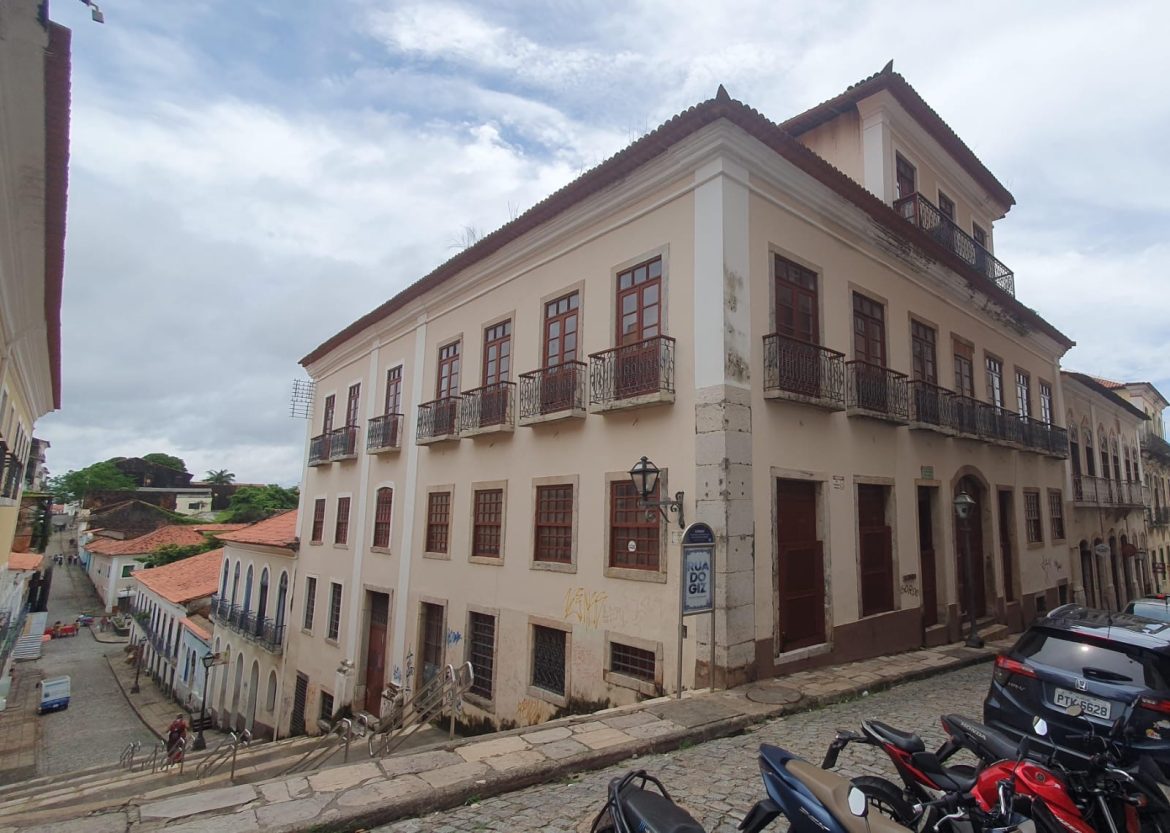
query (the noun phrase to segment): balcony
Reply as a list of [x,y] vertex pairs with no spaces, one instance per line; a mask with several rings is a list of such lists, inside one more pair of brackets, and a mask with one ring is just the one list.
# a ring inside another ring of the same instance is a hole
[[764,399],[794,401],[836,411],[845,410],[845,369],[844,354],[819,346],[774,333],[764,336]]
[[1148,427],[1141,439],[1141,447],[1143,452],[1158,459],[1164,463],[1170,464],[1170,443],[1161,437],[1155,434]]
[[309,458],[308,462],[309,466],[317,466],[330,463],[329,449],[330,433],[325,433],[311,438],[309,448]]
[[515,426],[514,405],[516,384],[509,382],[500,382],[463,392],[460,397],[459,432],[462,437],[470,437],[489,434],[512,432]]
[[675,339],[665,336],[657,336],[639,342],[596,353],[590,355],[590,411],[602,413],[612,411],[645,407],[674,401]]
[[585,418],[587,410],[586,384],[588,377],[587,367],[583,362],[571,361],[520,375],[520,406],[519,423],[523,426],[574,418]]
[[330,461],[337,461],[355,459],[357,455],[357,443],[358,429],[357,425],[348,425],[333,430],[328,435],[328,454]]
[[222,624],[227,624],[230,616],[232,606],[228,599],[221,598],[217,595],[213,595],[211,599],[210,610],[210,617],[212,620]]
[[1022,429],[1022,446],[1027,449],[1063,459],[1069,457],[1068,434],[1067,429],[1062,427],[1025,417],[1019,417]]
[[368,422],[366,450],[368,454],[373,454],[391,451],[398,451],[401,447],[401,443],[404,424],[402,414],[393,413],[373,418]]
[[262,648],[272,653],[281,653],[285,628],[283,623],[277,624],[269,618],[265,618],[259,623],[249,638]]
[[845,362],[847,389],[846,411],[848,416],[866,417],[899,424],[909,424],[909,389],[907,376],[884,367],[859,360]]
[[459,397],[446,397],[419,405],[416,429],[416,444],[425,445],[445,441],[459,439],[458,429]]
[[1080,475],[1073,475],[1073,500],[1075,505],[1094,507],[1115,507],[1123,509],[1142,508],[1145,504],[1144,488],[1141,483],[1118,481],[1104,478]]
[[1170,507],[1165,507],[1160,506],[1147,509],[1147,519],[1148,525],[1154,528],[1167,527],[1170,523]]
[[0,452],[0,497],[14,499],[18,497],[24,472],[23,466],[16,454],[5,452]]
[[[920,430],[930,430],[947,435],[956,435],[961,433],[960,428],[964,423],[960,411],[963,398],[953,392],[922,380],[909,381],[910,428]],[[974,422],[973,415],[970,421],[973,434]]]
[[894,202],[894,209],[906,219],[925,231],[939,243],[960,257],[982,276],[992,281],[1003,290],[1014,296],[1014,273],[951,220],[944,216],[939,209],[921,194],[915,193]]

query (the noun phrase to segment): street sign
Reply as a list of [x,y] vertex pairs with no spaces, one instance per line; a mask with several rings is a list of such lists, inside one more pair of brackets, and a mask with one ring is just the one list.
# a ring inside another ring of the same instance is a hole
[[683,616],[709,612],[714,609],[714,598],[712,576],[714,565],[714,545],[684,545],[683,562],[683,579],[684,583],[683,606]]

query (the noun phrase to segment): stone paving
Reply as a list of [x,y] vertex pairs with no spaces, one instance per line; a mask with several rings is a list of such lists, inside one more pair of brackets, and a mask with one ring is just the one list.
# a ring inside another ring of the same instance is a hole
[[[664,698],[480,738],[451,742],[429,751],[390,757],[260,783],[193,791],[189,783],[175,783],[129,802],[105,800],[91,793],[89,802],[75,807],[60,802],[73,793],[59,790],[56,807],[42,801],[0,803],[0,833],[67,830],[75,822],[78,830],[155,831],[260,831],[351,830],[454,807],[641,756],[736,735],[773,717],[802,712],[792,725],[816,725],[817,708],[846,698],[869,695],[892,685],[939,674],[987,660],[1009,643],[1005,639],[980,650],[949,646],[790,675],[724,692],[692,692],[680,701]],[[943,709],[976,712],[988,670],[984,666],[969,678],[982,680],[981,685],[960,684],[966,695],[918,713],[908,707],[930,701],[927,696],[894,697],[893,722],[904,723],[907,716],[921,715],[920,724],[932,726]],[[538,800],[524,817],[529,827],[505,826],[509,829],[549,829],[548,807]],[[701,781],[714,787],[747,790],[732,775],[706,767]],[[957,687],[947,680],[918,685],[919,690],[953,694]],[[403,830],[439,829],[430,821],[415,821]],[[493,829],[481,820],[451,830]],[[741,803],[718,799],[726,808],[709,806],[728,814]],[[756,772],[751,754],[746,754],[745,772]],[[589,801],[599,800],[603,792],[589,791]]]
[[[380,826],[371,833],[468,833],[478,831],[569,833],[586,830],[604,800],[608,781],[634,768],[643,768],[660,778],[673,796],[711,832],[732,833],[747,810],[763,795],[755,752],[763,742],[784,746],[818,764],[838,728],[856,729],[863,718],[879,718],[899,728],[918,731],[930,746],[943,742],[938,720],[940,713],[957,712],[978,716],[990,676],[987,665],[979,665],[813,711],[787,716],[749,727],[741,736],[723,738],[661,754],[652,754],[603,769],[491,798],[470,800],[468,806]],[[897,778],[884,755],[870,747],[854,746],[842,753],[837,768],[845,776],[873,774]]]

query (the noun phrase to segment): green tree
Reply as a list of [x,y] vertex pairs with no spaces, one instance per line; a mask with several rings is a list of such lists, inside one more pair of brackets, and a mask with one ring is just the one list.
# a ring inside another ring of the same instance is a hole
[[235,474],[225,469],[223,470],[208,470],[205,477],[204,482],[211,484],[224,485],[233,483],[235,479]]
[[300,494],[297,488],[284,488],[274,484],[264,486],[244,486],[238,489],[231,498],[228,509],[221,518],[222,522],[237,523],[250,523],[265,519],[280,512],[296,508]]
[[185,462],[180,458],[164,453],[155,452],[146,454],[142,456],[143,460],[184,472],[187,472]]
[[82,501],[89,495],[101,491],[132,490],[136,488],[135,480],[122,472],[110,461],[106,461],[93,464],[80,470],[72,470],[63,475],[50,478],[48,483],[49,491],[58,499],[65,502]]
[[146,567],[151,568],[162,566],[205,552],[220,546],[220,542],[213,538],[207,538],[203,544],[183,545],[170,544],[159,547],[143,560]]

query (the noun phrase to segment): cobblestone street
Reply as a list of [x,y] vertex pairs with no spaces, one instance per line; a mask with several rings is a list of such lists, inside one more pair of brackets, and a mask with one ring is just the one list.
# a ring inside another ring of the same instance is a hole
[[[82,629],[78,636],[45,642],[42,658],[31,665],[48,677],[70,675],[72,696],[69,709],[40,716],[41,748],[38,764],[38,775],[60,774],[100,764],[116,765],[120,752],[129,741],[140,740],[146,749],[157,741],[131,708],[112,674],[105,656],[109,652],[121,657],[121,646],[98,643],[87,629]],[[80,566],[61,566],[54,569],[48,621],[72,622],[81,611],[101,614],[101,606],[89,580]]]
[[[918,731],[930,747],[942,742],[938,716],[951,711],[979,717],[991,667],[981,664],[817,711],[801,713],[762,724],[742,736],[717,740],[670,753],[651,756],[576,777],[566,782],[539,786],[485,800],[451,811],[377,827],[375,833],[459,833],[474,831],[545,831],[549,833],[573,833],[586,829],[603,802],[608,780],[633,768],[644,768],[660,778],[675,799],[684,805],[711,833],[732,833],[745,811],[763,795],[755,753],[760,743],[767,742],[783,746],[819,764],[837,728],[857,728],[863,718],[878,718],[900,729]],[[848,776],[870,773],[895,778],[893,769],[880,752],[868,747],[848,748],[840,759],[837,770]]]

